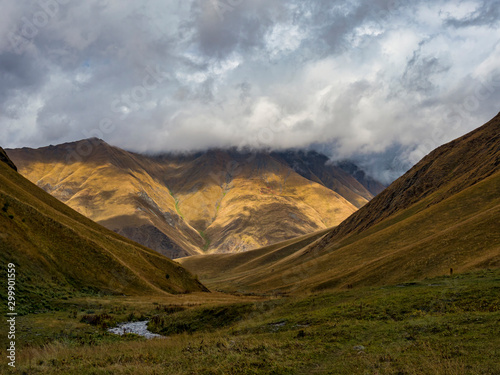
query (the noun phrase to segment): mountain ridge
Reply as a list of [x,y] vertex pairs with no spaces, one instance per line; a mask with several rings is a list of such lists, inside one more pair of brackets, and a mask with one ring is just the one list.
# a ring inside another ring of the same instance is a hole
[[[335,226],[357,209],[368,202],[373,196],[360,182],[341,169],[326,164],[326,157],[316,154],[257,152],[215,149],[204,152],[184,154],[141,155],[114,147],[99,139],[94,138],[40,149],[11,149],[6,151],[18,165],[21,173],[42,188],[86,216],[115,231],[172,258],[208,252],[233,252],[244,251]],[[278,220],[284,227],[276,226]]]
[[4,149],[0,147],[0,162],[2,162],[6,164],[11,168],[16,171],[17,171],[17,167],[16,166],[8,156]]

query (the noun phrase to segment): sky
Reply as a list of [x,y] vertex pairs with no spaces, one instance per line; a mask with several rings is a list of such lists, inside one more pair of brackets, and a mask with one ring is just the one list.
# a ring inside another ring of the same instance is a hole
[[95,137],[129,150],[148,153],[201,150],[218,147],[247,147],[276,150],[294,148],[319,150],[333,160],[352,159],[383,182],[390,182],[433,149],[482,125],[500,111],[500,0],[480,1],[417,0],[412,2],[393,0],[350,1],[318,0],[148,0],[138,2],[111,0],[2,0],[0,19],[0,145],[4,147],[37,147]]

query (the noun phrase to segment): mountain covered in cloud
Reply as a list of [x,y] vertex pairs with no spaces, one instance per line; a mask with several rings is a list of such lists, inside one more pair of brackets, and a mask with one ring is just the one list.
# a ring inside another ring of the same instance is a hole
[[368,203],[336,227],[324,233],[317,233],[241,254],[214,254],[185,258],[179,261],[210,287],[222,290],[258,293],[273,292],[316,292],[328,289],[350,289],[360,286],[372,287],[404,282],[400,287],[413,285],[415,281],[438,276],[482,270],[497,269],[500,265],[500,156],[500,113],[489,122],[467,134],[435,149]]
[[343,169],[330,164],[327,157],[315,152],[290,151],[286,152],[247,152],[234,150],[211,150],[206,152],[149,156],[128,152],[96,138],[77,142],[35,149],[24,148],[6,150],[23,175],[60,200],[91,219],[127,237],[173,258],[202,253],[219,252],[240,252],[271,244],[338,225],[343,220],[364,205],[384,188],[381,184],[365,176],[354,176]]
[[284,150],[291,148],[305,149],[320,143],[322,152],[334,160],[363,160],[378,179],[390,183],[434,148],[466,133],[496,113],[500,87],[499,0],[481,0],[468,2],[419,0],[412,2],[377,0],[366,2],[318,0],[312,1],[295,0],[209,1],[204,0],[131,2],[126,4],[108,1],[65,2],[53,0],[39,2],[13,1],[3,5],[0,26],[0,136],[4,147],[35,147],[97,137],[120,147],[138,152],[200,151],[206,149],[249,146],[258,149]]

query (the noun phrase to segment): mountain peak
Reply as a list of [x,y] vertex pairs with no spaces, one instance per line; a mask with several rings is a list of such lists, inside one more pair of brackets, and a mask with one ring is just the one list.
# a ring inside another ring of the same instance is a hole
[[46,147],[49,149],[55,149],[59,148],[70,149],[79,149],[78,153],[82,154],[91,153],[98,149],[112,148],[113,147],[103,140],[99,138],[94,137],[88,138],[66,143],[59,145]]
[[92,137],[90,138],[82,139],[74,142],[75,144],[89,142],[93,144],[94,145],[99,146],[97,145],[109,146],[109,144],[102,139],[96,137]]

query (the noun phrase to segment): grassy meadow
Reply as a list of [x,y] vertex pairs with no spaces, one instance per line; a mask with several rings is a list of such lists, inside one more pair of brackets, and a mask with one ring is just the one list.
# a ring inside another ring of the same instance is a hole
[[[500,374],[500,273],[498,269],[435,278],[395,285],[324,291],[312,294],[276,296],[234,295],[219,293],[198,293],[174,296],[130,297],[78,297],[53,301],[48,309],[18,317],[18,356],[16,369],[3,368],[0,372],[8,374],[400,374]],[[119,321],[150,319],[149,330],[168,336],[163,339],[147,340],[132,334],[121,337],[105,332]]]

